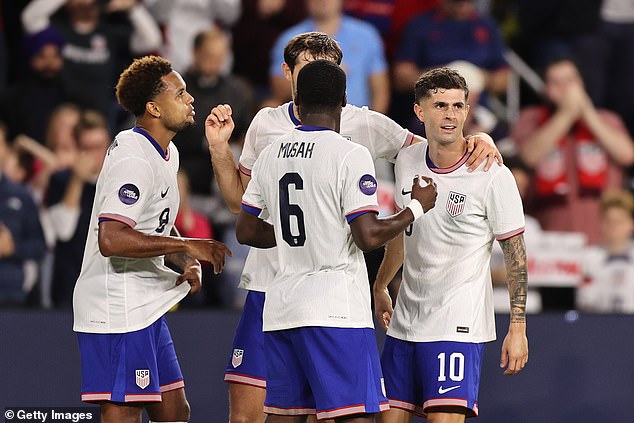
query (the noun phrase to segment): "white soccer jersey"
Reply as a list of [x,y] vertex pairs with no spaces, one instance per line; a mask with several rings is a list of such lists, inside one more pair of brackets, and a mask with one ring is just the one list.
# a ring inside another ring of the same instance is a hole
[[428,176],[436,182],[438,194],[435,206],[405,230],[405,249],[403,277],[388,335],[412,342],[450,341],[469,342],[486,342],[496,339],[490,270],[491,249],[494,238],[504,240],[523,232],[525,223],[522,204],[514,178],[508,168],[495,165],[486,173],[481,167],[469,174],[465,165],[468,155],[449,168],[435,168],[427,157],[428,144],[424,142],[409,147],[400,152],[395,165],[396,183],[396,203],[401,209],[410,202],[413,177],[417,174]]
[[147,327],[158,319],[187,294],[190,288],[188,284],[175,285],[178,274],[165,266],[163,256],[144,259],[137,259],[101,256],[98,245],[98,222],[103,219],[117,220],[144,234],[158,236],[168,236],[173,227],[179,204],[179,194],[176,177],[179,164],[178,152],[174,144],[170,143],[166,154],[152,137],[141,129],[136,128],[118,133],[108,152],[98,180],[81,272],[73,292],[74,331],[93,333],[122,333],[135,331]]
[[[391,119],[379,113],[372,111],[365,107],[360,108],[352,105],[347,105],[342,110],[340,135],[353,142],[365,146],[370,152],[373,159],[383,158],[393,162],[400,149],[410,145],[413,139],[413,134],[399,125]],[[257,113],[248,129],[239,163],[240,171],[250,176],[255,162],[263,150],[274,141],[283,135],[287,134],[292,128],[301,124],[293,112],[293,103],[290,102],[275,108],[264,108]],[[239,287],[251,290],[264,292],[277,271],[277,255],[274,249],[262,250],[252,248],[249,253],[243,271]]]
[[583,284],[577,288],[577,307],[584,311],[607,313],[634,313],[634,244],[625,255],[610,255],[606,249],[600,246],[589,247],[585,253],[583,262],[584,278]]
[[262,152],[253,169],[252,179],[243,198],[243,207],[255,215],[269,216],[275,228],[279,266],[274,279],[267,287],[263,318],[265,332],[307,326],[346,327],[373,327],[368,279],[362,252],[353,241],[348,221],[367,211],[378,212],[373,161],[367,149],[348,141],[334,131],[318,128],[301,126],[275,141]]

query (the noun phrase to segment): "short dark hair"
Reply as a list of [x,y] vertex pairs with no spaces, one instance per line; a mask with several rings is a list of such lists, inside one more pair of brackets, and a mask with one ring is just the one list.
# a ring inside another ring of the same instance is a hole
[[314,59],[321,59],[328,58],[340,65],[343,57],[343,53],[337,41],[327,34],[319,32],[307,32],[295,36],[287,43],[284,49],[284,61],[289,67],[292,73],[300,55],[304,54]]
[[137,117],[142,116],[145,111],[146,103],[152,100],[166,88],[166,84],[161,79],[172,72],[172,67],[170,62],[163,58],[156,56],[146,56],[138,59],[135,59],[131,65],[121,73],[116,88],[116,96],[119,103],[123,108]]
[[298,76],[297,87],[296,103],[300,110],[300,115],[309,112],[315,113],[330,111],[345,104],[346,81],[346,77],[345,73],[341,67],[335,63],[327,60],[316,60],[305,65],[300,71]]
[[419,103],[422,98],[430,97],[433,93],[440,89],[460,89],[464,91],[465,95],[465,99],[468,99],[469,90],[465,80],[457,71],[444,67],[432,69],[423,73],[416,82],[414,91],[415,97],[415,102]]

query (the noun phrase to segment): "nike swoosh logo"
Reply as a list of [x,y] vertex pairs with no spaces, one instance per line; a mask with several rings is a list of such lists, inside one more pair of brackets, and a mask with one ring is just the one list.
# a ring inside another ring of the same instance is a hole
[[441,386],[439,387],[438,392],[441,395],[453,390],[454,390],[460,387],[460,385],[456,385],[458,386],[455,386],[447,388],[446,389]]
[[402,187],[402,195],[406,195],[411,194],[412,191],[405,191],[404,187],[403,189]]
[[164,191],[166,192],[161,192],[160,194],[161,198],[164,198],[167,194],[169,190],[169,187],[166,187],[168,188]]

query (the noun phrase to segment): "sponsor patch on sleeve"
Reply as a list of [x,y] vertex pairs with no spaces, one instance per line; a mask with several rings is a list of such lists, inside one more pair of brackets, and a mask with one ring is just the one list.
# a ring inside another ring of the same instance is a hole
[[377,190],[377,182],[373,175],[365,174],[360,178],[359,183],[359,188],[364,194],[369,196],[374,194]]
[[124,184],[119,190],[119,198],[121,202],[127,205],[133,204],[137,202],[140,196],[140,192],[138,188],[133,184]]

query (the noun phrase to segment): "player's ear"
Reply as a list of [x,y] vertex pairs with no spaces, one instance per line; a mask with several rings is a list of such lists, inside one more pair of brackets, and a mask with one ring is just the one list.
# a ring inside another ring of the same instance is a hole
[[151,116],[155,118],[160,118],[161,113],[158,106],[155,102],[151,101],[150,101],[146,103],[146,113]]
[[345,107],[347,103],[347,93],[344,92],[344,95],[342,101],[342,107]]
[[292,79],[292,72],[289,66],[284,61],[281,66],[284,77],[286,80],[291,81]]
[[424,116],[422,108],[418,103],[414,103],[414,108],[413,106],[414,112],[414,113],[421,122],[424,122]]

